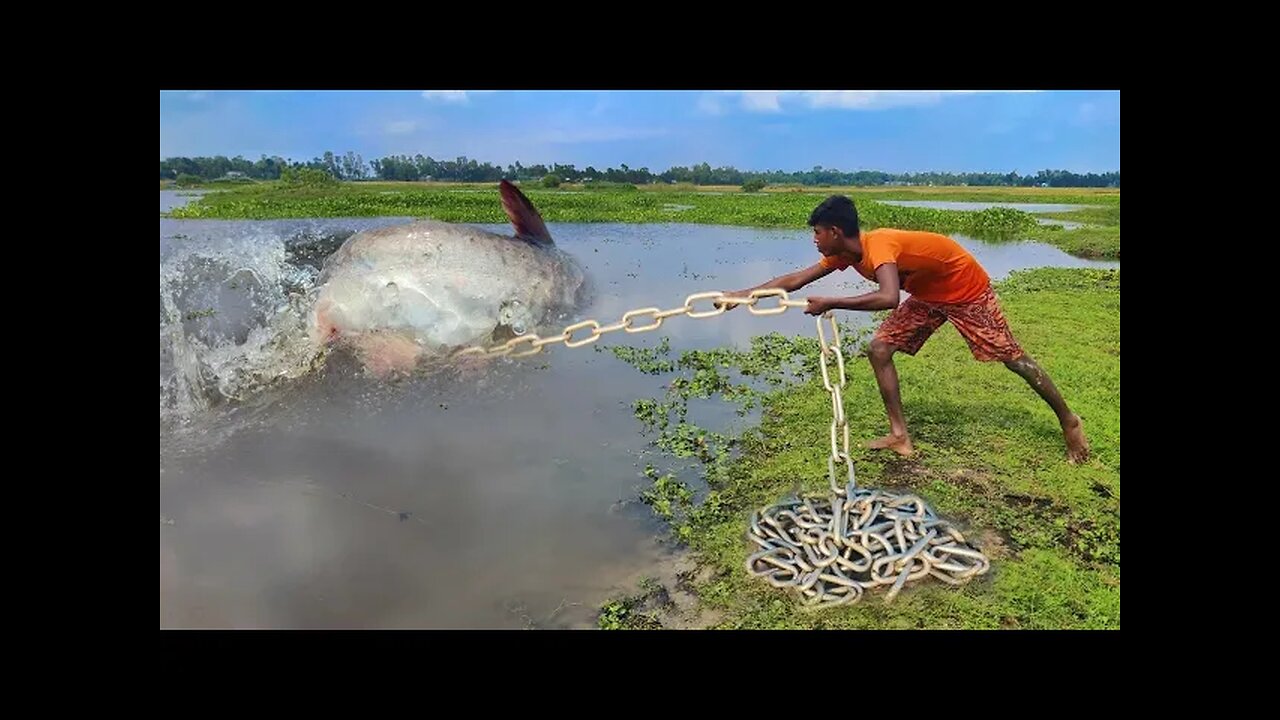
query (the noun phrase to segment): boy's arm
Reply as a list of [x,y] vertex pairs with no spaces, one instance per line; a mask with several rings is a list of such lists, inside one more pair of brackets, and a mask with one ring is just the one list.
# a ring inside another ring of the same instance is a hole
[[804,311],[809,314],[819,315],[826,311],[835,309],[871,311],[896,308],[899,304],[900,294],[898,270],[896,263],[884,263],[877,267],[875,273],[879,286],[878,290],[858,296],[844,297],[809,297],[809,307]]
[[[788,292],[799,289],[831,273],[833,269],[825,267],[820,262],[806,268],[777,277],[759,285],[738,291],[724,293],[732,297],[747,297],[753,290],[769,288],[780,288]],[[735,308],[738,304],[729,304],[729,309]]]

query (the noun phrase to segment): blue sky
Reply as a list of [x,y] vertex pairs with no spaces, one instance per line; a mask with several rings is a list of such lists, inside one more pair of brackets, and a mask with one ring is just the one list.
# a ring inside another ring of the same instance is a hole
[[160,157],[226,155],[255,159],[264,154],[306,161],[327,151],[359,153],[366,161],[392,154],[421,154],[444,160],[464,156],[498,165],[560,162],[577,166],[649,168],[653,172],[701,162],[747,170],[805,170],[818,165],[841,170],[1017,172],[1028,175],[1045,168],[1085,173],[1120,170],[1120,99],[1118,91],[410,91],[183,91],[160,92]]

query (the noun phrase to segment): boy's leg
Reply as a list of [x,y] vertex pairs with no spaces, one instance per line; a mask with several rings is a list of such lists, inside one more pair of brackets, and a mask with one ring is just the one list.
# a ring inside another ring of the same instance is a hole
[[945,316],[933,310],[924,302],[909,297],[878,328],[868,351],[868,358],[873,368],[890,423],[890,435],[867,443],[871,449],[890,449],[904,456],[910,456],[913,450],[902,409],[898,376],[892,360],[893,353],[901,351],[914,356],[931,334],[946,321]]
[[1081,419],[1072,413],[1049,376],[1029,355],[1023,353],[1018,359],[1003,363],[1011,370],[1023,378],[1040,397],[1053,409],[1059,420],[1067,447],[1069,461],[1073,463],[1083,462],[1088,459],[1090,451],[1087,439],[1084,434]]
[[969,345],[973,356],[980,361],[999,361],[1026,381],[1031,387],[1055,412],[1062,428],[1069,459],[1073,464],[1089,459],[1089,446],[1079,417],[1072,413],[1047,373],[1028,355],[1023,351],[1013,336],[994,292],[990,291],[975,303],[947,306],[945,310],[947,316]]
[[914,452],[907,430],[901,405],[899,383],[892,356],[897,349],[876,338],[870,345],[868,356],[875,375],[890,423],[890,434],[878,439],[868,442],[867,446],[872,449],[891,449],[905,456],[909,456]]

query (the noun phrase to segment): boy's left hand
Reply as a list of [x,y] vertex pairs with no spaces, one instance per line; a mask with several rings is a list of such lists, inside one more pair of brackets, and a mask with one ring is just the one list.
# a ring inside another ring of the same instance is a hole
[[834,299],[826,297],[812,296],[807,299],[809,303],[804,313],[812,315],[820,315],[832,309],[834,305]]

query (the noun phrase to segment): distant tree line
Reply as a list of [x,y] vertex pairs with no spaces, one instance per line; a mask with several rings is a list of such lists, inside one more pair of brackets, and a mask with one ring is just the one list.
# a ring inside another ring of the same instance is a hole
[[160,179],[176,179],[181,175],[208,181],[229,178],[277,180],[285,170],[322,170],[337,180],[352,181],[374,180],[395,181],[433,180],[475,182],[495,182],[502,179],[540,181],[551,187],[561,182],[646,184],[659,183],[691,183],[697,185],[838,185],[868,186],[901,185],[1096,187],[1120,187],[1120,172],[1080,174],[1062,170],[1041,170],[1033,175],[1011,173],[891,173],[867,170],[850,172],[818,166],[806,171],[742,171],[732,167],[712,168],[707,162],[688,167],[678,166],[656,174],[645,168],[633,169],[624,164],[619,168],[596,169],[590,166],[580,170],[573,165],[522,165],[519,161],[505,168],[463,157],[444,161],[421,155],[403,155],[383,157],[366,163],[360,155],[349,151],[339,157],[331,152],[304,162],[264,156],[253,162],[242,157],[179,157],[160,160]]

